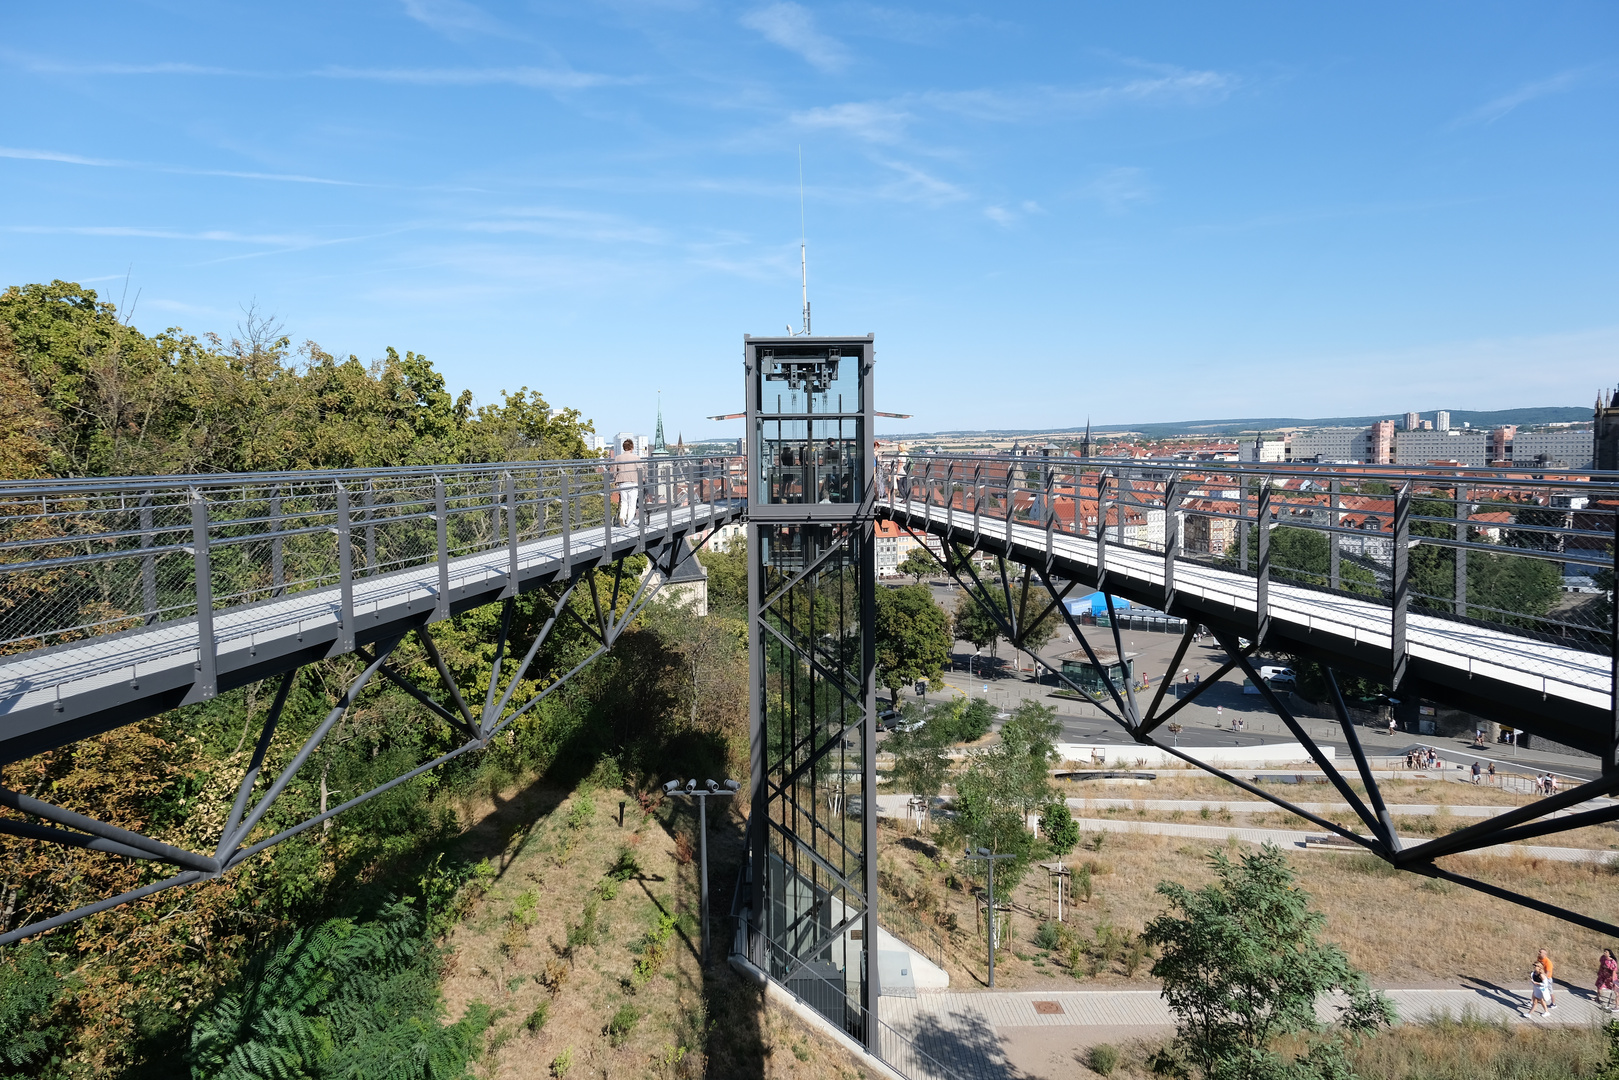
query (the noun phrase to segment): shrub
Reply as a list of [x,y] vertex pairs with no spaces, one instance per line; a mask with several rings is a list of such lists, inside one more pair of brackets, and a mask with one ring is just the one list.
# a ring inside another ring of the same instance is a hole
[[611,1045],[615,1048],[622,1046],[641,1017],[641,1012],[627,1002],[620,1006],[606,1025],[605,1032]]
[[1089,903],[1092,898],[1093,892],[1092,870],[1089,862],[1079,867],[1078,871],[1074,878],[1074,887],[1084,902]]
[[531,1033],[537,1033],[543,1028],[548,1018],[549,1002],[541,1002],[528,1016],[524,1022],[523,1027]]
[[1057,949],[1061,942],[1061,932],[1057,923],[1049,920],[1041,924],[1036,933],[1035,942],[1038,948],[1049,951]]
[[668,940],[676,927],[676,918],[666,913],[661,913],[656,926],[631,947],[633,952],[639,953],[639,958],[634,965],[631,981],[632,989],[645,985],[657,972],[665,958]]
[[595,818],[596,807],[594,799],[587,794],[581,794],[576,799],[568,814],[566,822],[569,829],[579,831],[589,826]]
[[1093,1071],[1104,1076],[1110,1076],[1119,1064],[1119,1051],[1114,1046],[1104,1043],[1091,1047],[1087,1059],[1087,1065]]
[[556,1080],[562,1080],[572,1068],[573,1062],[573,1048],[567,1047],[550,1064],[550,1075]]

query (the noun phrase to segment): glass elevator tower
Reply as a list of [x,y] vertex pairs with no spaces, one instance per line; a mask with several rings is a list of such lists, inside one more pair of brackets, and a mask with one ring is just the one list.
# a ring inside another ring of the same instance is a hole
[[878,988],[876,894],[875,694],[872,379],[874,337],[744,337],[748,482],[750,720],[752,779],[749,843],[747,950],[752,961],[863,1043],[875,1047]]

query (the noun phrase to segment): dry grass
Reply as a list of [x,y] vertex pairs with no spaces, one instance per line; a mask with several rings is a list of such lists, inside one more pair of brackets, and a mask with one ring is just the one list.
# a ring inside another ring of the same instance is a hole
[[[1310,852],[1292,858],[1302,883],[1327,917],[1325,936],[1343,946],[1353,962],[1384,986],[1447,985],[1472,978],[1520,985],[1537,948],[1548,948],[1572,981],[1589,979],[1601,947],[1611,944],[1597,934],[1461,887],[1395,871],[1369,855]],[[1128,975],[1128,944],[1164,906],[1153,890],[1160,880],[1175,880],[1195,887],[1212,880],[1207,863],[1210,843],[1152,834],[1088,833],[1068,863],[1092,866],[1093,898],[1070,906],[1066,930],[1074,942],[1092,947],[1071,956],[1066,948],[1042,949],[1035,943],[1039,925],[1049,917],[1047,876],[1037,868],[1016,891],[1012,945],[997,957],[998,989],[1071,989],[1132,983],[1147,986],[1150,957]],[[986,984],[987,966],[973,898],[958,887],[950,855],[888,827],[879,831],[883,859],[902,893],[916,899],[920,915],[958,926],[948,937],[946,961],[954,986],[965,989]],[[1619,916],[1619,882],[1610,871],[1587,864],[1524,858],[1456,856],[1441,862],[1448,869],[1611,921]]]
[[[477,999],[497,1009],[478,1075],[490,1078],[610,1078],[741,1076],[827,1080],[858,1075],[852,1056],[787,1013],[764,1005],[761,993],[732,972],[723,959],[729,942],[716,936],[712,950],[720,959],[704,972],[697,961],[697,865],[679,856],[694,831],[693,815],[685,805],[664,804],[644,810],[635,798],[616,791],[530,792],[497,800],[466,840],[497,867],[497,877],[448,941],[452,953],[444,988],[448,1015],[457,1015]],[[727,911],[741,826],[715,809],[710,821],[711,896],[716,913]],[[627,801],[623,828],[618,825],[619,800]],[[725,933],[728,920],[715,919],[717,933]]]
[[[1393,1028],[1351,1049],[1351,1062],[1360,1080],[1576,1080],[1603,1077],[1609,1041],[1600,1030],[1586,1028],[1510,1026],[1462,1018]],[[1139,1039],[1117,1043],[1118,1063],[1109,1074],[1110,1080],[1160,1080],[1148,1063],[1163,1043]],[[1089,1047],[1074,1053],[1073,1077],[1092,1077],[1099,1075],[1088,1067]]]

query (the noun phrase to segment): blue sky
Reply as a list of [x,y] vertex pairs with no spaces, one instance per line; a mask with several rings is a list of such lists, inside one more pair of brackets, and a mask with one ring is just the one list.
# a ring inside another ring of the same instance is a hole
[[879,407],[916,414],[897,431],[1203,418],[1582,404],[1619,378],[1619,8],[1610,3],[869,5],[687,0],[503,4],[458,0],[256,5],[170,2],[7,5],[0,25],[0,284],[67,278],[133,301],[137,326],[230,334],[250,302],[331,352],[375,359],[387,346],[422,351],[483,402],[524,384],[587,413],[601,430],[648,429],[658,389],[672,438],[741,433],[702,416],[741,407],[740,337],[798,323],[799,156],[802,147],[815,330],[878,335]]

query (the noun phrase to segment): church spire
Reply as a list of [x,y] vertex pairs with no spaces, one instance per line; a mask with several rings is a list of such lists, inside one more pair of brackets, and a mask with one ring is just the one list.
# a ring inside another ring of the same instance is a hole
[[655,454],[665,454],[669,452],[665,441],[664,428],[661,412],[661,391],[659,391],[658,398],[656,426],[651,452]]
[[1091,423],[1088,416],[1081,448],[1081,459],[1087,459],[1091,457]]

